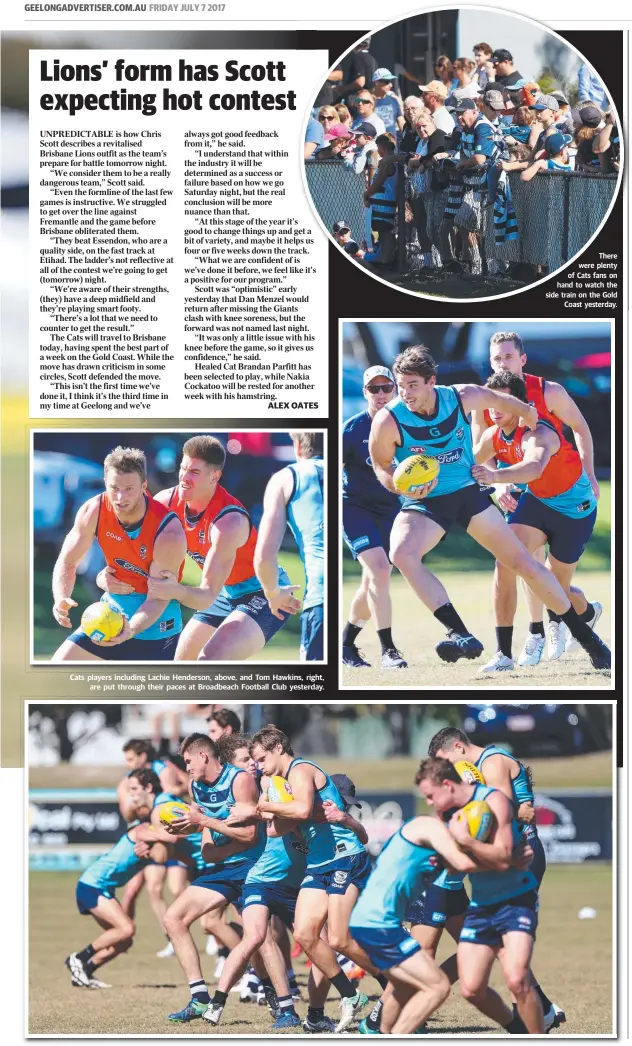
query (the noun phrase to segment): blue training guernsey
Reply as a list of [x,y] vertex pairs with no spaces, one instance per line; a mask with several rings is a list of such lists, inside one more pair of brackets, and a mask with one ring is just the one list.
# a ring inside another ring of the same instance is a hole
[[[208,816],[226,821],[235,802],[233,790],[235,778],[246,771],[231,764],[225,764],[216,780],[212,782],[200,781],[192,781],[192,797]],[[253,845],[246,850],[242,850],[222,859],[221,864],[234,864],[241,862],[255,863],[263,851],[265,844],[264,824],[260,824]],[[211,834],[214,845],[225,846],[233,841],[230,837],[212,829]]]
[[138,871],[147,866],[147,858],[140,858],[135,854],[134,849],[136,842],[130,838],[127,831],[108,852],[100,857],[87,868],[80,877],[79,882],[102,890],[113,891],[118,887],[125,885]]
[[368,411],[363,411],[350,418],[343,427],[343,487],[342,494],[343,500],[362,508],[376,516],[387,518],[394,518],[400,508],[401,500],[399,496],[387,490],[379,481],[374,471],[368,449],[372,420]]
[[[471,891],[470,907],[476,907],[494,905],[532,891],[538,891],[538,882],[530,869],[509,868],[505,871],[478,871],[470,875]],[[499,790],[483,785],[477,784],[472,797],[472,801],[485,800],[493,792]],[[522,841],[522,829],[514,817],[511,824],[514,847]]]
[[454,872],[444,869],[434,882],[434,886],[450,891],[456,891],[461,889],[463,885],[463,881],[466,873],[460,873]]
[[[307,870],[317,868],[344,857],[364,852],[365,848],[353,831],[341,825],[309,820],[301,823],[301,831],[307,844]],[[321,767],[307,759],[295,758],[289,766],[285,776],[287,780],[292,769],[299,764],[306,764],[316,767],[325,777],[325,785],[317,790],[321,801],[330,800],[341,810],[345,810],[345,805],[336,786]]]
[[281,836],[268,836],[265,849],[254,866],[250,869],[246,878],[246,885],[260,883],[281,884],[286,887],[298,890],[305,875],[307,848],[306,842],[292,831]]
[[435,850],[413,843],[403,835],[403,825],[391,838],[378,856],[376,864],[351,914],[350,927],[371,927],[382,929],[400,927],[411,905],[437,876],[442,866],[442,860]]
[[288,466],[293,478],[293,490],[287,505],[288,524],[296,542],[305,571],[306,587],[303,603],[303,611],[324,604],[324,497],[323,482],[324,463],[322,457],[317,456],[300,460]]
[[[519,768],[519,773],[511,780],[513,797],[516,811],[523,802],[534,804],[534,793],[527,770],[520,761],[508,751],[496,745],[492,744],[485,747],[475,763],[476,767],[484,774],[482,767],[488,757],[496,755],[503,755],[515,762]],[[537,836],[537,828],[535,824],[529,825],[523,824],[521,828],[524,837],[528,840]]]
[[437,486],[427,497],[449,494],[476,483],[470,471],[475,464],[469,416],[465,413],[459,394],[453,386],[434,386],[436,405],[433,415],[421,415],[410,410],[399,397],[384,407],[391,413],[397,424],[400,444],[395,450],[395,457],[398,463],[415,454],[426,454],[437,459],[440,469]]

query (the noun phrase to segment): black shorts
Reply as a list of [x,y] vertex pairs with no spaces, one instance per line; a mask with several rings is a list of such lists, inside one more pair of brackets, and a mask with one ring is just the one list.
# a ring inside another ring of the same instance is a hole
[[354,559],[358,558],[359,554],[372,548],[381,547],[389,556],[390,536],[394,520],[399,512],[399,505],[396,505],[392,515],[379,516],[362,507],[354,505],[347,501],[343,501],[343,537]]
[[111,646],[102,646],[95,644],[82,630],[78,630],[68,637],[70,641],[77,645],[82,649],[106,661],[152,662],[157,661],[172,661],[175,655],[180,633],[159,639],[148,639],[144,640],[134,637],[122,643]]
[[578,562],[584,552],[595,526],[597,512],[596,508],[584,516],[578,518],[565,515],[549,506],[526,490],[520,497],[517,508],[511,515],[511,523],[532,527],[542,532],[546,535],[551,555],[560,562],[570,564]]
[[407,512],[417,512],[428,517],[438,524],[447,534],[456,523],[466,531],[473,517],[485,511],[490,505],[494,505],[489,488],[482,489],[476,484],[471,484],[453,493],[435,496],[430,496],[420,501],[406,498],[400,511]]

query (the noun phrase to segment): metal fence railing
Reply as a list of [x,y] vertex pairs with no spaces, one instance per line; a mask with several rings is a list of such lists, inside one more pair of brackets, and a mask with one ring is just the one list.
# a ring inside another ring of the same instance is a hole
[[[614,174],[551,171],[537,176],[530,182],[521,181],[519,173],[513,171],[509,177],[519,230],[519,240],[496,245],[491,206],[486,208],[484,223],[484,254],[487,262],[524,263],[554,271],[579,252],[599,227],[609,208],[616,190],[618,176]],[[359,243],[366,239],[366,211],[363,200],[366,183],[364,174],[358,175],[338,160],[306,163],[307,181],[314,204],[327,230],[331,231],[334,222],[343,219],[349,223],[354,237]],[[397,230],[398,238],[397,268],[402,271],[410,270],[418,253],[411,205],[416,193],[401,167],[402,175],[398,200]],[[430,222],[435,229],[443,212],[447,190],[424,194]],[[409,205],[404,205],[404,195]]]

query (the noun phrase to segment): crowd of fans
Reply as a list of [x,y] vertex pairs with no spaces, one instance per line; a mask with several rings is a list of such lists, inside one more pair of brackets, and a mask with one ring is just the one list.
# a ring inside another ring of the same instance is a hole
[[[497,245],[519,238],[508,172],[520,171],[523,182],[553,172],[617,173],[619,166],[619,131],[602,82],[586,64],[581,66],[571,101],[562,90],[544,90],[517,69],[510,51],[481,42],[473,46],[473,58],[439,56],[434,65],[434,78],[426,84],[398,65],[395,73],[377,65],[366,39],[355,49],[346,79],[341,68],[335,69],[319,93],[305,136],[305,160],[314,163],[332,159],[364,175],[365,230],[362,242],[353,239],[344,218],[335,222],[334,237],[349,254],[369,265],[392,268],[396,249],[397,175],[400,165],[406,172],[406,208],[424,270],[480,274],[486,271],[485,251],[481,249],[490,222]],[[402,99],[399,94],[400,83],[412,84],[411,93]],[[492,264],[501,272],[505,263],[495,260]]]

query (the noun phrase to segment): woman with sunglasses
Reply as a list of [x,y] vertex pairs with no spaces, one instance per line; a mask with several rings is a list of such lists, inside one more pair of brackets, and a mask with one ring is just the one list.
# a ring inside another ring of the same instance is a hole
[[396,389],[392,372],[384,366],[372,366],[365,371],[363,377],[363,393],[368,405],[367,409],[350,418],[343,426],[343,529],[344,539],[352,555],[362,566],[362,581],[351,602],[348,621],[343,632],[343,664],[355,668],[371,667],[358,649],[356,640],[362,628],[372,616],[381,646],[381,669],[404,668],[408,666],[395,646],[391,633],[392,611],[390,592],[391,566],[388,555],[392,524],[400,509],[400,498],[381,487],[370,463],[368,444],[372,420],[379,410],[394,398]]

